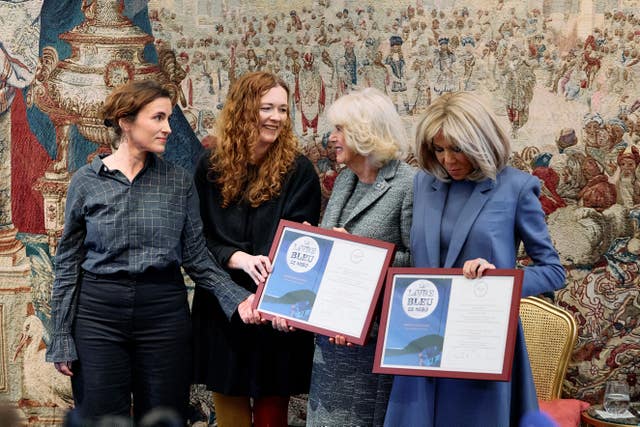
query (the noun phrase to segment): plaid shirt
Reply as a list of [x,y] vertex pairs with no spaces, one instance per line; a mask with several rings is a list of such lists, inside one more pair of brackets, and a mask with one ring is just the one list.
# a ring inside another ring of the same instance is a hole
[[145,166],[131,183],[120,171],[110,171],[98,157],[78,170],[71,179],[66,201],[65,224],[55,260],[55,277],[52,294],[52,310],[53,334],[47,353],[47,361],[69,361],[78,359],[71,332],[74,317],[76,286],[82,269],[98,275],[125,272],[132,274],[141,273],[150,268],[166,269],[183,267],[198,286],[202,286],[214,293],[229,318],[235,311],[238,304],[248,296],[249,292],[235,285],[206,249],[199,210],[199,201],[191,176],[186,170],[165,161],[152,154],[148,154]]

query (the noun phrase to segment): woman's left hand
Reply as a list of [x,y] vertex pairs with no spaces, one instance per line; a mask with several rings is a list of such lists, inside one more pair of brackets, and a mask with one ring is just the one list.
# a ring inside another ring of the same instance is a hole
[[348,347],[352,346],[352,342],[347,341],[346,337],[342,335],[337,335],[334,337],[329,337],[329,342],[336,345],[343,346],[348,346]]
[[273,267],[268,257],[263,255],[251,255],[245,252],[237,251],[229,258],[228,265],[231,268],[241,269],[250,276],[256,285],[264,284]]
[[276,317],[272,319],[272,326],[273,328],[282,332],[287,332],[294,331],[297,330],[293,327],[288,325],[286,318]]
[[482,276],[485,270],[496,269],[495,265],[491,264],[486,260],[482,258],[475,258],[477,259],[468,260],[464,262],[463,269],[463,274],[465,278],[472,279],[477,278]]
[[345,228],[341,227],[333,227],[333,231],[335,231],[343,233],[350,234]]

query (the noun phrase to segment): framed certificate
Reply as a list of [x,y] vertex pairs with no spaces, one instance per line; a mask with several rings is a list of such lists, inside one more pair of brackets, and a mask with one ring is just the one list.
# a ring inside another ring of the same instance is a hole
[[373,372],[407,375],[506,381],[510,379],[518,320],[523,274],[522,270],[487,270],[481,278],[467,279],[462,274],[462,269],[430,269],[392,268],[388,271]]
[[386,271],[393,259],[395,244],[287,221],[281,219],[269,255],[273,269],[265,284],[257,289],[254,305],[266,319],[271,319],[277,316],[287,319],[288,323],[297,328],[328,336],[343,335],[351,342],[362,345],[366,342],[371,322],[384,281]]

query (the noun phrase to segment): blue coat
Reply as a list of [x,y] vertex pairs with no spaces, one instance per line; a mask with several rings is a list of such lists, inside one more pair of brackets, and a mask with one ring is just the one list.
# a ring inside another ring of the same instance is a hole
[[[550,239],[539,199],[539,181],[529,174],[507,167],[498,174],[495,181],[488,179],[477,183],[462,211],[453,231],[446,259],[440,259],[440,227],[449,185],[424,172],[417,173],[414,183],[414,208],[411,235],[411,251],[416,267],[445,267],[460,268],[466,260],[483,257],[500,268],[514,268],[520,242],[524,243],[525,250],[535,264],[525,268],[522,295],[527,296],[556,290],[564,286],[565,273]],[[439,427],[474,426],[508,427],[516,426],[524,412],[537,409],[537,399],[522,330],[519,326],[516,342],[511,381],[507,382],[395,376],[385,422],[385,426],[435,426]]]

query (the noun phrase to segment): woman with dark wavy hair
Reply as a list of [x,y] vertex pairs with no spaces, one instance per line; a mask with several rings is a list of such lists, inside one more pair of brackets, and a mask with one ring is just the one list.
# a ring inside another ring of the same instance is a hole
[[289,90],[286,83],[271,73],[255,72],[241,76],[232,86],[218,121],[216,148],[205,155],[196,168],[195,179],[201,203],[201,214],[208,247],[218,261],[231,275],[237,286],[246,296],[236,310],[226,310],[219,305],[215,297],[196,289],[193,304],[193,314],[195,341],[195,382],[205,384],[212,391],[218,426],[286,426],[289,395],[308,392],[313,352],[313,334],[300,331],[289,331],[285,321],[275,321],[269,326],[250,317],[246,323],[242,313],[250,306],[258,284],[263,283],[271,269],[268,253],[280,219],[317,224],[320,210],[320,186],[312,163],[300,153],[289,115]]

